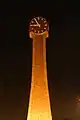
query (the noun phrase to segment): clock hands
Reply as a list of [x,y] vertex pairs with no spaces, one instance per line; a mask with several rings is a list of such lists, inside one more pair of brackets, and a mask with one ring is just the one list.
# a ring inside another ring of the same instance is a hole
[[34,19],[35,21],[40,28],[40,25],[36,19],[35,17]]
[[34,24],[29,25],[32,26],[38,26],[40,25]]

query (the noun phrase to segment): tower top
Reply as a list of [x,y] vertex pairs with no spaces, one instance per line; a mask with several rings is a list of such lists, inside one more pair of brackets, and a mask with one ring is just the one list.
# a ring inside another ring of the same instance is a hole
[[38,16],[40,17],[34,17],[31,21],[29,25],[29,37],[32,38],[33,38],[33,36],[37,35],[41,35],[45,36],[46,39],[49,35],[48,36],[49,32],[48,34],[49,30],[49,25],[46,19],[42,17]]

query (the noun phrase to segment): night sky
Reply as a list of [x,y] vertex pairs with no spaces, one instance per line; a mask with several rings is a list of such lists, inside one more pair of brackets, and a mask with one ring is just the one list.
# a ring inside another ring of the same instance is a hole
[[64,116],[71,116],[74,114],[75,110],[75,104],[76,96],[80,94],[80,17],[79,8],[78,4],[75,3],[62,1],[59,2],[57,1],[52,3],[44,2],[43,5],[41,1],[37,1],[37,3],[32,2],[32,3],[25,1],[17,2],[19,1],[8,1],[1,3],[0,12],[0,21],[1,19],[0,26],[0,120],[26,120],[27,111],[28,107],[28,102],[30,89],[31,75],[32,45],[32,41],[29,37],[28,32],[29,23],[31,19],[35,16],[39,16],[46,17],[48,21],[50,26],[50,30],[49,37],[46,41],[47,41],[47,60],[48,78],[52,111],[53,118],[55,118],[55,120],[60,120],[64,118]]

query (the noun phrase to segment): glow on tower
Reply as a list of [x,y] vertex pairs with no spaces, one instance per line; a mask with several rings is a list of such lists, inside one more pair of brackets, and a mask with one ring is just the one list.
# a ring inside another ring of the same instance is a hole
[[29,34],[30,38],[34,39],[33,40],[33,43],[32,48],[33,46],[32,57],[32,75],[31,86],[29,102],[28,113],[27,120],[52,120],[51,110],[50,103],[49,92],[48,85],[47,74],[46,57],[46,38],[48,37],[49,27],[48,23],[45,18],[40,17],[36,17],[32,19],[29,25]]

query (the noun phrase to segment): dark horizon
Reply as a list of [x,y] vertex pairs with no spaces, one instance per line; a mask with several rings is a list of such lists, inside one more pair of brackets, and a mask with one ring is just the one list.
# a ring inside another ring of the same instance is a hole
[[76,96],[80,94],[80,55],[79,57],[80,51],[80,20],[79,7],[70,3],[71,2],[65,4],[64,2],[59,3],[49,4],[45,6],[41,4],[38,7],[37,4],[30,4],[30,6],[25,2],[19,3],[19,4],[14,1],[15,2],[9,2],[10,6],[5,3],[6,4],[1,7],[1,26],[0,53],[0,120],[25,120],[27,112],[30,87],[31,77],[31,70],[32,48],[32,41],[29,37],[28,32],[29,23],[33,16],[41,16],[46,17],[49,22],[50,26],[49,37],[46,41],[47,50],[47,62],[48,78],[50,94],[52,110],[52,113],[53,119],[58,120],[64,119],[64,116],[72,116],[75,112],[76,100]]

